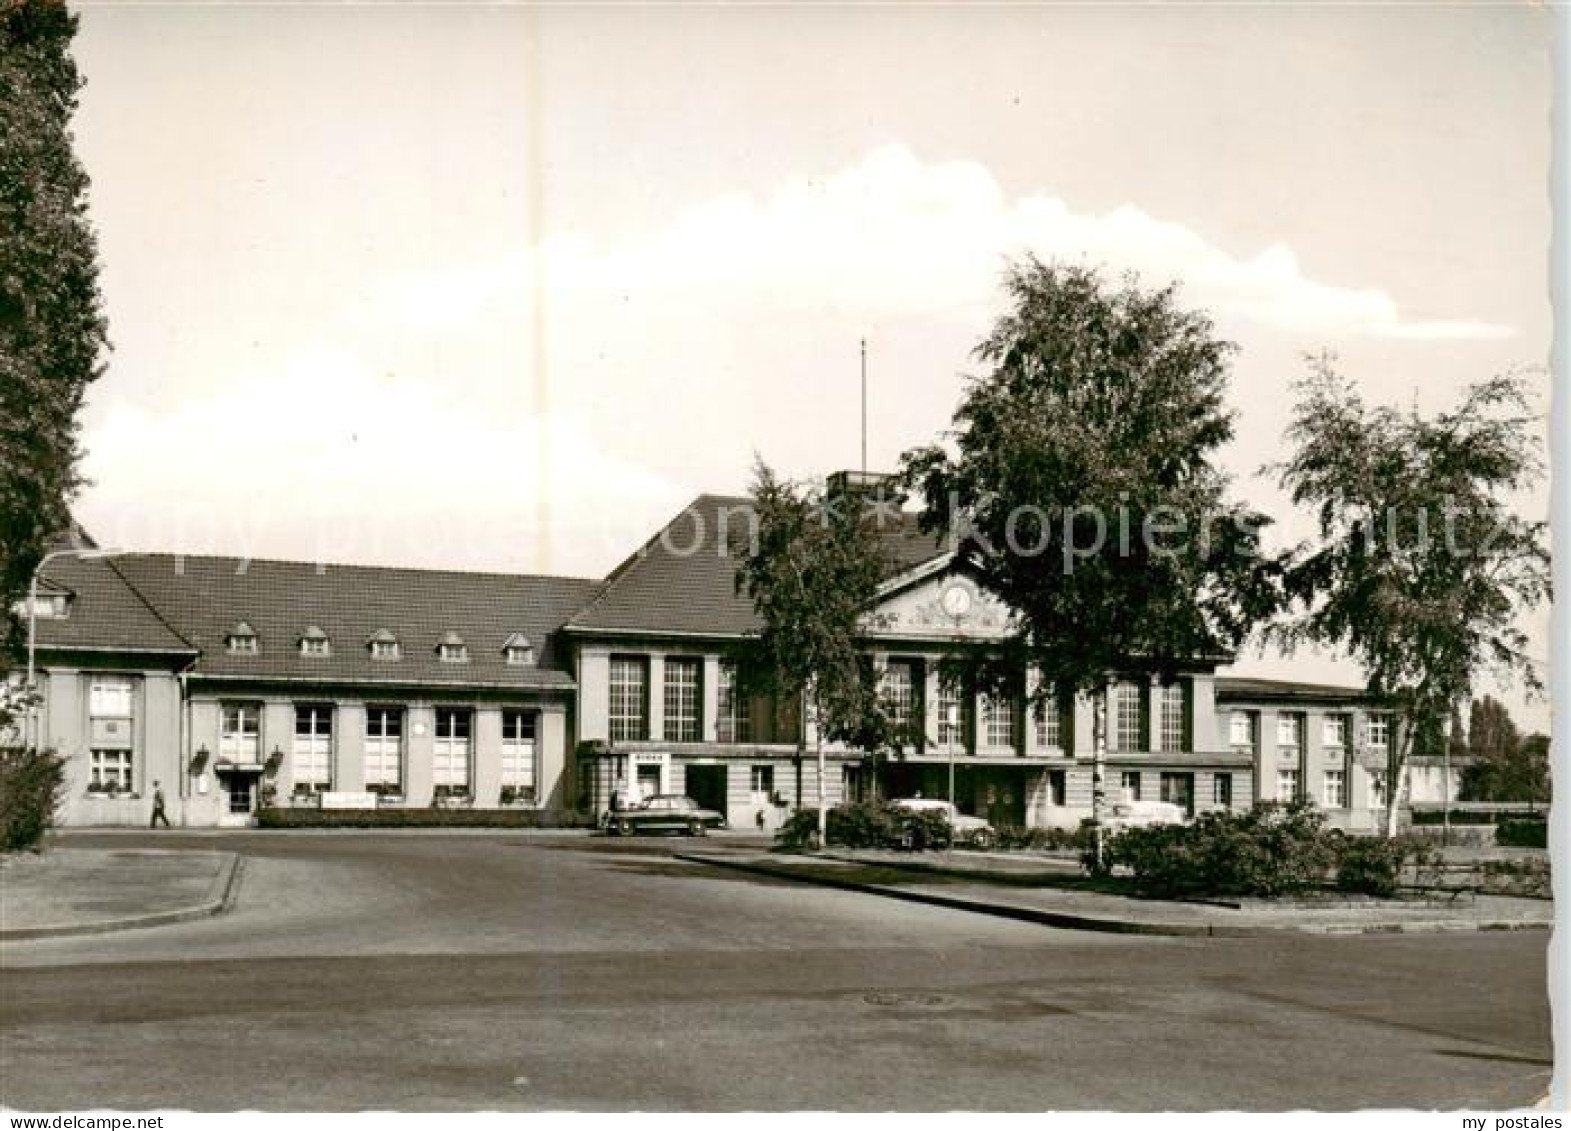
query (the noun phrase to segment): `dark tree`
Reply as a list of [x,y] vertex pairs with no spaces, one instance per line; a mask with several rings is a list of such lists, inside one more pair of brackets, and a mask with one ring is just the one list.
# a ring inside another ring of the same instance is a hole
[[770,690],[780,698],[802,702],[804,715],[800,741],[806,743],[807,723],[813,723],[818,767],[817,809],[820,844],[826,831],[824,740],[846,737],[873,750],[887,740],[877,721],[883,717],[863,651],[863,619],[875,599],[882,571],[876,541],[859,505],[816,496],[802,485],[782,480],[760,460],[755,468],[751,497],[757,520],[753,545],[740,550],[736,589],[751,599],[762,627],[744,642],[738,658],[744,685]]
[[1548,739],[1542,735],[1521,736],[1507,709],[1488,695],[1472,702],[1466,747],[1470,762],[1463,774],[1461,786],[1463,800],[1544,803],[1549,797]]
[[1030,706],[1044,710],[1053,695],[1078,689],[1095,695],[1094,815],[1100,821],[1105,724],[1102,693],[1116,673],[1134,670],[1172,675],[1194,658],[1228,657],[1275,606],[1271,567],[1257,554],[1260,518],[1227,501],[1227,483],[1212,458],[1233,435],[1233,418],[1225,403],[1231,344],[1218,339],[1206,314],[1180,308],[1175,287],[1145,291],[1132,276],[1113,281],[1091,268],[1045,264],[1031,258],[1010,267],[1004,283],[1012,306],[974,352],[988,370],[970,381],[956,414],[950,441],[906,454],[902,480],[924,497],[923,525],[948,532],[957,552],[1016,615],[1015,629],[1001,649],[971,658],[971,677],[990,689],[1004,690],[1031,664],[1042,674]]
[[1364,666],[1370,695],[1389,706],[1401,724],[1386,770],[1387,832],[1394,833],[1407,758],[1428,720],[1446,718],[1470,694],[1476,674],[1489,668],[1502,677],[1520,676],[1531,690],[1542,689],[1536,663],[1530,658],[1520,616],[1550,597],[1544,523],[1524,520],[1510,509],[1510,495],[1536,483],[1542,469],[1524,382],[1514,374],[1472,386],[1456,409],[1433,417],[1367,405],[1322,357],[1302,383],[1289,435],[1293,455],[1277,469],[1295,502],[1315,509],[1319,540],[1302,549],[1286,575],[1296,614],[1278,628],[1288,647],[1303,641],[1343,649]]
[[78,21],[63,4],[46,0],[0,0],[0,609],[4,609],[3,651],[13,656],[23,636],[12,610],[20,603],[49,538],[70,527],[69,504],[79,486],[79,413],[87,386],[99,375],[107,338],[98,285],[96,238],[87,216],[88,179],[74,152],[70,125],[82,82],[69,51]]

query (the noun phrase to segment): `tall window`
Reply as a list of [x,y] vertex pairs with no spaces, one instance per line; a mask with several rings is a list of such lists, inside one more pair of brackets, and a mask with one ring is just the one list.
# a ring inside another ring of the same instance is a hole
[[1323,804],[1326,809],[1341,809],[1347,807],[1346,772],[1342,769],[1326,769],[1324,777],[1324,785]]
[[758,805],[767,802],[774,792],[774,765],[753,765],[750,770],[750,790],[752,797],[752,804]]
[[717,695],[717,741],[725,743],[743,743],[751,740],[751,721],[749,707],[739,688],[737,668],[734,663],[724,662],[719,665]]
[[908,728],[917,721],[919,698],[917,691],[917,663],[910,660],[889,660],[880,678],[879,690],[881,699],[885,707],[890,713],[890,720],[896,727]]
[[1347,715],[1327,715],[1323,721],[1322,745],[1328,755],[1334,752],[1339,754],[1347,752],[1350,724]]
[[366,726],[364,760],[364,779],[367,787],[380,787],[395,792],[402,788],[403,721],[405,713],[401,707],[373,706],[366,709]]
[[470,779],[471,728],[472,722],[471,712],[466,709],[450,708],[437,708],[435,712],[435,737],[433,753],[433,784],[438,787],[447,787],[447,793],[454,794],[467,793]]
[[1367,717],[1365,731],[1365,744],[1367,748],[1385,753],[1389,751],[1391,740],[1391,728],[1389,715],[1383,714],[1372,714]]
[[218,758],[238,764],[258,764],[262,761],[260,735],[261,704],[254,703],[224,702],[220,708],[220,726]]
[[331,788],[332,757],[333,709],[330,705],[297,705],[295,713],[295,731],[292,752],[292,776],[296,792],[320,792]]
[[1141,801],[1141,773],[1137,771],[1122,771],[1120,779],[1120,785],[1123,796],[1130,801]]
[[1182,682],[1160,687],[1160,748],[1162,752],[1180,752],[1186,748],[1186,689]]
[[1290,768],[1285,766],[1278,769],[1278,778],[1277,799],[1282,802],[1290,802],[1296,800],[1300,795],[1300,778],[1299,771],[1296,766]]
[[671,742],[698,742],[701,738],[701,705],[700,686],[702,661],[697,658],[666,657],[664,668],[664,740]]
[[1279,714],[1277,721],[1277,743],[1279,760],[1285,763],[1292,763],[1295,767],[1301,759],[1303,747],[1303,716],[1291,713]]
[[937,701],[938,717],[937,740],[941,747],[958,747],[963,745],[965,740],[965,717],[963,699],[960,687],[941,679]]
[[1064,705],[1056,694],[1046,701],[1033,708],[1036,743],[1039,748],[1063,750],[1064,746]]
[[1115,684],[1112,690],[1114,704],[1111,749],[1128,752],[1144,750],[1145,713],[1142,689],[1137,683],[1126,681]]
[[1213,802],[1216,806],[1230,809],[1232,805],[1233,790],[1232,773],[1216,773],[1213,778]]
[[647,668],[644,659],[633,657],[614,657],[610,660],[609,683],[609,738],[613,741],[639,741],[647,738]]
[[509,709],[502,712],[501,787],[515,791],[515,799],[534,801],[536,786],[536,738],[537,712]]
[[89,689],[91,772],[90,789],[115,792],[132,790],[134,786],[134,685],[130,676],[93,676]]
[[1235,753],[1254,754],[1256,745],[1256,718],[1254,713],[1246,711],[1233,711],[1229,717],[1229,745]]
[[1015,715],[1013,699],[1007,696],[986,695],[983,700],[983,716],[985,743],[990,748],[1015,748]]

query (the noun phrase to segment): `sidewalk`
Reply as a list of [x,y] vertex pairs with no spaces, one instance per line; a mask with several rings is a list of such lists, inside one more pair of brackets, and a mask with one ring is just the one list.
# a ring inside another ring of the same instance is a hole
[[866,851],[803,855],[685,852],[675,854],[681,859],[897,899],[1028,921],[1055,927],[1117,933],[1225,937],[1302,934],[1432,933],[1551,928],[1554,908],[1548,901],[1500,896],[1480,896],[1466,901],[1409,903],[1378,901],[1314,907],[1274,905],[1262,900],[1239,905],[1153,900],[1059,886],[1080,872],[1071,862],[993,853],[935,853],[924,856]]
[[96,933],[168,924],[219,914],[230,905],[238,889],[240,858],[233,852],[136,850],[101,850],[53,847],[41,854],[18,854],[0,860],[0,942]]

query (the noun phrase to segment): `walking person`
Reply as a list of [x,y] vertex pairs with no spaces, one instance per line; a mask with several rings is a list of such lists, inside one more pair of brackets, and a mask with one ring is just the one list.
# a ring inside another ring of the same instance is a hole
[[155,780],[153,784],[153,805],[150,828],[156,828],[161,820],[165,828],[171,828],[166,812],[164,795],[159,782]]

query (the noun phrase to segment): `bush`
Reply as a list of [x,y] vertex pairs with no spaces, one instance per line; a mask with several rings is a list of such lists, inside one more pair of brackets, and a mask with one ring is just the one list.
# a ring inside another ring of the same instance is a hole
[[1285,806],[1265,802],[1243,813],[1207,812],[1188,825],[1162,825],[1129,829],[1110,838],[1107,848],[1108,864],[1128,868],[1139,891],[1164,897],[1201,896],[1240,896],[1273,897],[1300,892],[1321,885],[1336,859],[1331,837],[1324,828],[1324,816],[1311,805],[1296,803]]
[[[851,848],[905,847],[918,850],[947,847],[952,843],[953,835],[949,822],[939,813],[928,811],[909,811],[878,800],[832,807],[825,818],[828,845]],[[816,838],[817,824],[817,809],[804,808],[794,812],[776,833],[776,844],[782,848],[798,850],[810,847]]]
[[1360,837],[1346,841],[1340,848],[1336,868],[1336,886],[1339,891],[1385,897],[1395,896],[1400,884],[1402,869],[1416,842],[1407,842],[1400,838],[1390,839]]
[[0,748],[0,851],[15,852],[34,848],[52,825],[64,786],[64,762],[51,750],[36,751],[19,748]]
[[1027,828],[1019,826],[1001,826],[996,828],[999,848],[1011,850],[1056,851],[1082,849],[1088,842],[1089,832],[1083,827],[1078,829],[1052,828]]
[[585,813],[519,809],[416,808],[360,809],[262,808],[257,811],[257,825],[262,828],[280,829],[315,828],[415,828],[432,827],[467,828],[595,828],[595,817]]
[[1481,889],[1489,893],[1546,898],[1552,898],[1550,865],[1547,859],[1534,857],[1517,860],[1483,861],[1480,871]]
[[1496,843],[1501,846],[1514,847],[1547,848],[1547,819],[1515,818],[1501,821],[1497,827],[1496,836]]

